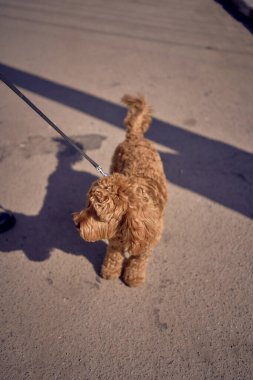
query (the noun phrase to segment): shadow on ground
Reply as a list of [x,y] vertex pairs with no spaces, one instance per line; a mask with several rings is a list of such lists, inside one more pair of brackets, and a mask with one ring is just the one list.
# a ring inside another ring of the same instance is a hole
[[[225,143],[210,139],[158,119],[154,117],[152,126],[146,136],[156,142],[174,150],[177,154],[161,153],[168,180],[178,186],[196,193],[248,217],[253,218],[253,155],[247,152]],[[68,106],[107,122],[114,126],[121,128],[126,111],[124,107],[102,99],[82,91],[71,88],[5,65],[0,64],[0,72],[8,77],[14,84],[30,91]]]
[[231,16],[239,22],[252,33],[253,33],[253,12],[247,8],[245,11],[247,15],[240,11],[239,8],[244,6],[242,1],[241,0],[241,5],[237,5],[234,3],[240,3],[239,0],[234,1],[232,0],[213,0],[222,6]]
[[[253,155],[230,145],[201,136],[169,123],[154,118],[152,126],[146,137],[173,150],[175,153],[161,153],[168,181],[176,185],[199,194],[249,218],[253,218]],[[60,138],[55,138],[57,161],[57,167],[48,180],[47,192],[41,209],[38,215],[33,216],[17,213],[13,210],[17,220],[17,224],[15,228],[1,236],[1,252],[11,252],[17,250],[23,250],[29,260],[42,261],[48,258],[52,250],[56,248],[67,253],[78,255],[84,255],[92,264],[98,274],[105,252],[105,244],[101,242],[89,244],[81,240],[72,222],[71,213],[82,208],[85,202],[85,195],[96,177],[90,174],[74,170],[72,165],[82,158]],[[14,84],[28,90],[71,107],[121,128],[126,111],[124,107],[83,92],[4,65],[0,65],[0,72],[7,76]],[[99,149],[104,136],[91,135],[84,138],[83,150]],[[30,153],[32,156],[31,143],[29,140]]]
[[[46,194],[42,207],[38,215],[31,216],[19,213],[14,213],[17,223],[15,228],[0,236],[0,248],[2,252],[10,252],[18,250],[22,250],[29,259],[35,261],[42,261],[47,259],[53,249],[58,249],[67,253],[78,255],[84,255],[92,264],[97,274],[99,273],[105,252],[106,245],[103,242],[91,243],[84,242],[80,237],[74,226],[71,215],[73,211],[78,211],[84,206],[87,192],[90,186],[97,178],[90,174],[77,171],[73,169],[73,165],[83,159],[61,138],[55,138],[54,141],[58,148],[57,157],[57,165],[55,171],[49,176]],[[96,149],[100,147],[104,137],[97,135],[87,135],[82,138],[85,142],[85,146],[78,146],[83,149]],[[40,146],[36,140],[36,147],[40,149]],[[27,156],[28,151],[24,150]]]

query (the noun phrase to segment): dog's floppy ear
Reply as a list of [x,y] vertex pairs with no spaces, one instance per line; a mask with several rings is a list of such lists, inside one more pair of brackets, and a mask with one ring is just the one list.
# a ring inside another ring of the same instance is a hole
[[90,191],[89,196],[89,201],[95,210],[101,221],[107,222],[111,219],[111,215],[113,211],[114,207],[114,204],[109,192],[107,189],[101,189],[100,187],[96,186]]
[[141,186],[136,186],[131,190],[133,190],[131,199],[129,201],[129,206],[122,225],[122,235],[128,249],[131,254],[136,255],[144,253],[159,240],[161,227],[161,222],[158,215],[159,215],[158,210],[155,206],[146,188]]

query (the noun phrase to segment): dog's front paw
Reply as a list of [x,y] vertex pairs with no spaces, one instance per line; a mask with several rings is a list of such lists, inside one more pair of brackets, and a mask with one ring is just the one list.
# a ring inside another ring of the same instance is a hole
[[121,274],[122,269],[122,265],[116,261],[111,259],[107,257],[104,262],[102,266],[101,272],[101,276],[105,279],[108,280],[114,280],[119,278]]
[[109,280],[114,280],[119,278],[121,274],[121,270],[117,268],[108,268],[108,267],[103,265],[101,271],[101,275],[104,279]]
[[141,275],[136,273],[134,273],[127,271],[128,272],[124,274],[124,280],[125,284],[129,286],[130,287],[137,287],[144,283],[145,279],[145,275]]
[[133,258],[131,259],[130,259],[125,268],[124,274],[123,278],[125,283],[130,287],[137,287],[144,283],[145,282],[146,270],[147,261],[145,260],[140,260]]

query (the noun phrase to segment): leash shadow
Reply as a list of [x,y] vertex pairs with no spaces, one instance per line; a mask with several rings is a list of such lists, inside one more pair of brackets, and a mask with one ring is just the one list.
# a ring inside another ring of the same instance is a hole
[[[86,195],[91,185],[97,178],[89,173],[77,171],[73,169],[73,165],[83,159],[61,138],[55,138],[54,141],[58,145],[57,160],[57,165],[55,171],[48,177],[47,189],[43,204],[40,211],[37,215],[27,215],[20,213],[14,213],[16,220],[16,227],[0,236],[1,242],[1,252],[12,252],[18,250],[22,250],[29,260],[36,261],[43,261],[49,258],[51,253],[56,249],[66,253],[85,257],[92,265],[96,273],[99,274],[106,248],[106,244],[102,242],[93,243],[89,243],[82,240],[72,221],[72,213],[83,208],[85,204]],[[95,136],[100,146],[103,137]],[[81,146],[78,142],[80,148],[86,148]]]

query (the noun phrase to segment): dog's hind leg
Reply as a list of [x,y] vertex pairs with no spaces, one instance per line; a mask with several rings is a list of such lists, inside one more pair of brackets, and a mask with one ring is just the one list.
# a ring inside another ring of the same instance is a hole
[[121,274],[124,257],[122,250],[119,245],[115,242],[109,242],[106,255],[102,266],[101,274],[104,279],[111,280],[119,278]]

